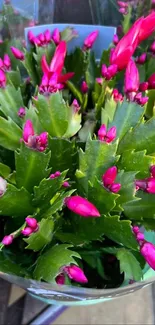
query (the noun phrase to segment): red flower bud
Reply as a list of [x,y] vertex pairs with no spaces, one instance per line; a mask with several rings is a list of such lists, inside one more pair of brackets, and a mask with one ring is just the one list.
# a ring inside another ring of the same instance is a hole
[[65,199],[65,203],[68,208],[75,213],[80,215],[84,217],[100,217],[100,214],[96,207],[90,202],[86,199],[79,196],[73,196]]

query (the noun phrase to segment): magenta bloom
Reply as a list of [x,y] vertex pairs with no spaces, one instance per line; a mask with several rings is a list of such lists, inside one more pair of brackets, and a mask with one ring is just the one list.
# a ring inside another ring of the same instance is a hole
[[28,226],[29,227],[33,229],[34,230],[38,227],[37,220],[35,218],[27,217],[25,220]]
[[75,265],[70,265],[72,266],[67,266],[63,267],[63,271],[67,274],[70,279],[76,282],[83,283],[87,283],[88,281],[82,269]]
[[120,7],[127,8],[128,8],[128,3],[127,3],[123,1],[117,1],[117,3]]
[[117,34],[115,34],[113,38],[113,44],[116,45],[118,44],[119,40],[119,38]]
[[55,279],[57,284],[60,285],[64,285],[65,283],[65,275],[62,273],[61,273],[55,278],[57,279]]
[[7,55],[9,54],[5,54],[4,56],[4,60],[3,60],[5,71],[9,71],[11,68],[11,61],[9,56]]
[[35,134],[32,122],[29,120],[28,119],[24,125],[23,134],[23,140],[26,145],[27,146],[35,150],[42,151],[46,150],[46,148],[48,144],[48,133],[46,132],[44,132],[39,135],[35,135]]
[[121,188],[121,184],[119,183],[115,183],[115,180],[117,176],[117,168],[118,167],[114,166],[110,168],[109,168],[102,177],[103,185],[112,192],[114,193],[118,193],[119,192]]
[[146,61],[147,57],[147,54],[146,53],[142,53],[144,54],[140,54],[142,55],[136,58],[136,63],[141,64],[143,65]]
[[155,89],[155,73],[154,73],[149,77],[148,82],[148,88],[151,89]]
[[91,49],[98,36],[99,32],[97,29],[96,31],[94,31],[88,35],[84,42],[84,50],[86,50]]
[[22,108],[19,108],[18,112],[18,116],[21,118],[23,118],[25,116],[26,112],[25,108],[24,107],[20,107]]
[[13,240],[14,239],[12,235],[8,235],[4,237],[2,241],[2,244],[6,246],[12,244]]
[[0,88],[5,88],[6,87],[6,83],[7,81],[5,73],[1,70],[0,71]]
[[18,49],[14,47],[11,47],[11,50],[16,59],[23,60],[24,60],[25,57],[23,52]]
[[115,140],[116,136],[117,130],[115,126],[111,128],[107,131],[106,129],[106,125],[104,123],[100,128],[98,132],[98,137],[100,141],[108,143],[108,144]]
[[100,217],[100,214],[96,207],[90,202],[86,199],[81,197],[82,196],[73,196],[65,199],[65,203],[68,208],[69,209],[75,213],[80,215],[84,217]]
[[88,92],[89,88],[86,82],[87,81],[83,81],[81,85],[81,90],[84,94]]
[[140,248],[140,252],[146,261],[154,271],[155,269],[155,247],[152,243],[144,241],[141,247]]
[[103,63],[101,70],[102,77],[103,77],[107,80],[109,80],[113,78],[117,73],[118,72],[118,68],[116,64],[113,64],[108,67],[104,64]]
[[127,66],[125,77],[125,93],[130,95],[130,93],[134,94],[134,97],[137,91],[138,91],[140,82],[139,81],[139,73],[135,63],[133,60],[130,60]]
[[139,91],[144,92],[148,89],[148,82],[142,82],[139,87]]
[[152,165],[150,169],[151,174],[154,179],[155,177],[155,165]]
[[61,36],[58,28],[54,29],[52,36],[52,39],[57,46],[59,44],[61,40]]
[[44,37],[45,41],[47,44],[50,43],[51,39],[51,34],[49,29],[47,29],[44,33]]
[[150,50],[154,55],[155,52],[155,40],[151,45]]
[[32,234],[33,233],[33,229],[29,227],[26,227],[26,228],[21,231],[21,232],[24,236],[28,236]]

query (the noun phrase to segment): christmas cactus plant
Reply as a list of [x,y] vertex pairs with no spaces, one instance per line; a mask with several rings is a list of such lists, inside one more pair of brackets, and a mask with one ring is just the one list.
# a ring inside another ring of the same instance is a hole
[[92,32],[85,40],[82,48],[76,48],[73,53],[67,54],[67,42],[79,35],[70,27],[60,33],[58,29],[52,32],[48,30],[36,36],[30,31],[28,35],[30,50],[11,47],[12,56],[17,68],[12,69],[12,60],[7,53],[0,60],[0,234],[0,271],[60,285],[71,284],[99,288],[110,288],[120,286],[124,280],[129,283],[142,280],[147,263],[155,271],[155,247],[153,242],[147,240],[146,232],[155,230],[155,118],[154,113],[155,91],[155,70],[154,47],[147,48],[147,53],[140,53],[139,45],[155,31],[155,12],[148,16],[140,18],[120,40],[115,34],[113,46],[108,50],[103,52],[100,62],[96,61],[92,48],[99,31]]

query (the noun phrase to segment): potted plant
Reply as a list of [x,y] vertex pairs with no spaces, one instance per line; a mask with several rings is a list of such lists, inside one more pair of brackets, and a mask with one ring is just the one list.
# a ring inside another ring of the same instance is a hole
[[52,303],[71,304],[85,304],[98,302],[125,294],[151,283],[155,268],[154,226],[155,190],[155,134],[154,130],[155,122],[154,112],[155,84],[153,70],[153,44],[149,54],[143,53],[134,61],[132,57],[139,45],[154,32],[155,12],[135,22],[131,28],[120,40],[115,34],[114,43],[109,50],[104,50],[98,63],[92,49],[100,31],[95,30],[84,40],[82,48],[78,47],[71,53],[67,54],[67,42],[78,36],[73,29],[68,28],[61,32],[56,28],[53,32],[45,28],[44,32],[37,35],[31,30],[28,34],[28,39],[31,46],[29,50],[10,47],[17,67],[14,71],[7,52],[0,61],[0,102],[1,106],[0,127],[0,228],[1,232],[0,257],[0,276],[23,287],[39,298]]

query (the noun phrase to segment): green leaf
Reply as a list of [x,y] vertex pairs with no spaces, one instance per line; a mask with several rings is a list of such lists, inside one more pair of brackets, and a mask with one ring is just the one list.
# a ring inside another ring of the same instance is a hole
[[138,245],[134,235],[132,231],[131,222],[128,220],[120,220],[120,217],[118,216],[103,216],[103,225],[102,223],[104,233],[106,236],[115,242],[129,248],[131,248],[135,250],[138,248]]
[[73,84],[77,85],[78,87],[81,80],[81,79],[84,75],[85,67],[84,56],[85,56],[83,51],[79,47],[77,48],[76,48],[74,52],[68,55],[67,56],[65,61],[65,65],[67,72],[74,72],[74,75],[71,80]]
[[87,120],[84,124],[80,131],[79,130],[78,136],[80,140],[80,141],[85,142],[87,141],[89,136],[91,135],[92,138],[95,129],[96,123],[95,121]]
[[57,192],[55,196],[52,198],[50,202],[51,206],[48,210],[41,214],[43,216],[41,217],[48,218],[50,217],[58,211],[61,211],[64,205],[64,201],[66,197],[70,197],[75,191],[74,189],[66,192]]
[[125,216],[130,219],[136,220],[151,219],[155,219],[155,196],[154,194],[146,193],[142,191],[138,191],[136,195],[137,198],[139,198],[139,200],[133,202],[129,202],[123,205],[124,211]]
[[155,127],[155,119],[153,116],[153,118],[144,123],[142,123],[138,125],[134,128],[129,131],[122,140],[119,145],[118,152],[119,154],[125,151],[125,150],[134,149],[137,151],[145,150],[146,149],[147,150],[147,154],[154,153],[155,151],[155,145],[154,147],[155,139],[155,131],[154,133]]
[[123,33],[126,34],[130,28],[131,24],[132,12],[132,8],[129,4],[127,11],[128,9],[128,13],[122,17],[124,17],[122,24],[123,29]]
[[25,275],[26,271],[19,265],[10,260],[6,255],[5,257],[5,253],[1,251],[0,254],[0,272],[7,273],[23,277]]
[[39,84],[39,77],[37,71],[35,67],[35,60],[33,56],[33,49],[30,51],[25,51],[25,60],[23,61],[22,62],[27,71],[29,76],[31,79],[32,84],[35,86]]
[[116,255],[118,260],[120,261],[120,271],[125,273],[125,278],[129,280],[131,279],[132,280],[139,281],[141,280],[143,276],[142,274],[142,270],[139,263],[133,254],[129,251],[123,248],[123,249],[118,250],[117,255]]
[[31,203],[31,196],[27,190],[22,187],[21,189],[18,189],[14,186],[10,184],[7,184],[7,188],[5,193],[4,195],[0,197],[0,215],[4,216],[8,216],[13,217],[11,216],[19,217],[23,218],[30,214],[33,214],[34,210]]
[[102,64],[106,64],[108,67],[110,63],[109,59],[110,57],[110,49],[106,50],[104,50],[101,57],[100,64],[100,69],[101,71]]
[[116,154],[117,146],[117,142],[112,144],[107,145],[107,144],[101,141],[97,140],[93,140],[89,138],[86,144],[85,152],[80,149],[79,154],[79,169],[87,178],[89,180],[93,183],[93,182],[96,176],[99,180],[101,177],[106,170],[106,169],[110,167],[115,163],[117,159]]
[[72,93],[74,97],[78,100],[81,105],[82,105],[83,101],[83,97],[78,87],[74,85],[71,81],[67,81],[67,83],[66,83],[69,89]]
[[148,90],[147,95],[149,98],[146,108],[146,110],[145,114],[147,118],[150,118],[154,115],[155,111],[154,113],[155,99],[155,89],[150,89],[152,90]]
[[125,204],[130,201],[134,201],[138,199],[135,196],[135,177],[136,173],[134,172],[124,172],[123,170],[117,175],[116,182],[121,184],[121,188],[119,192],[119,196],[120,195],[116,203],[117,205],[116,210],[117,212],[117,207],[123,207],[124,202]]
[[22,136],[22,131],[13,120],[9,117],[8,116],[8,120],[1,117],[0,118],[0,145],[5,148],[11,150],[15,150],[19,147],[20,143],[20,140]]
[[0,163],[0,174],[3,178],[7,178],[11,172],[11,171],[10,167],[2,163]]
[[80,129],[81,129],[82,115],[77,112],[74,112],[74,109],[72,107],[68,107],[68,128],[65,134],[64,135],[65,138],[70,138],[77,134]]
[[149,58],[147,66],[147,71],[145,79],[146,80],[150,77],[155,70],[155,62],[154,57],[150,57],[152,58]]
[[23,186],[24,187],[29,191],[32,192],[34,186],[38,186],[41,180],[44,178],[48,177],[50,171],[48,168],[49,163],[51,155],[50,151],[47,153],[41,152],[28,148],[23,144],[21,147],[20,151],[19,151],[15,153],[16,175],[16,179],[17,185],[19,188]]
[[36,185],[34,188],[34,195],[33,204],[38,207],[43,206],[47,206],[45,205],[50,203],[50,201],[52,198],[57,192],[61,188],[67,173],[67,171],[63,171],[60,176],[54,179],[43,179],[40,183],[38,187]]
[[112,122],[109,123],[108,128],[113,127],[111,126],[116,126],[117,130],[117,137],[121,140],[124,136],[130,129],[131,127],[135,127],[137,124],[141,119],[144,113],[144,107],[142,107],[139,105],[135,103],[126,101],[124,101],[121,103],[119,102],[116,109],[114,117]]
[[95,87],[94,86],[96,75],[96,65],[94,53],[91,51],[89,51],[87,52],[86,65],[85,78],[90,90],[91,90]]
[[59,169],[61,172],[65,170],[69,169],[69,175],[73,176],[77,167],[78,160],[77,153],[77,148],[75,147],[75,143],[74,141],[70,141],[66,139],[53,138],[49,137],[49,140],[48,147],[51,151],[51,154],[50,167],[52,167],[53,171],[55,171]]
[[7,81],[16,88],[18,89],[20,86],[22,82],[20,71],[17,69],[16,71],[10,70],[12,71],[9,71],[6,73],[7,77]]
[[61,272],[61,268],[66,265],[74,264],[78,265],[77,264],[74,258],[75,257],[80,259],[80,255],[76,252],[70,250],[68,249],[72,246],[63,244],[61,245],[57,245],[48,250],[48,251],[38,258],[36,267],[34,271],[34,277],[37,281],[42,279],[50,283],[55,281],[56,276],[60,274]]
[[40,223],[39,221],[39,227],[38,231],[32,234],[31,235],[29,238],[23,240],[29,245],[25,248],[31,250],[32,250],[36,252],[40,250],[49,243],[51,242],[53,236],[54,224],[53,220],[46,219],[42,219]]
[[118,164],[118,165],[120,169],[124,169],[126,171],[137,171],[137,178],[142,179],[150,176],[150,166],[154,164],[155,164],[155,158],[152,156],[147,156],[146,154],[146,150],[141,151],[137,152],[136,153],[134,149],[133,150],[129,150],[125,151],[122,153],[121,158]]
[[73,39],[78,37],[78,34],[77,36],[76,32],[73,27],[72,27],[69,26],[65,28],[61,33],[61,40],[63,40],[67,42],[71,41]]
[[52,136],[55,137],[61,137],[66,133],[68,126],[68,108],[65,102],[62,97],[62,94],[59,92],[57,92],[52,94],[47,99],[45,96],[41,95],[38,96],[38,100],[35,101],[35,104],[38,110],[38,114],[40,122],[45,130]]
[[26,115],[25,113],[24,121],[29,120],[31,120],[32,123],[36,134],[40,134],[40,133],[44,132],[44,128],[41,126],[37,112],[37,110],[31,102],[30,101],[29,107],[30,108],[26,110]]
[[15,122],[19,125],[21,125],[21,120],[17,114],[20,107],[23,107],[24,105],[20,89],[17,90],[13,85],[9,85],[4,89],[0,88],[0,102],[1,106],[0,109],[4,114],[7,117],[9,117]]
[[95,180],[92,186],[90,182],[89,181],[88,193],[88,197],[89,201],[93,203],[97,208],[101,214],[105,214],[111,211],[116,205],[115,201],[119,198],[119,195],[115,194],[104,188],[103,184],[95,178]]
[[109,123],[113,121],[115,114],[115,112],[117,108],[117,104],[113,98],[112,96],[111,98],[106,100],[105,103],[105,105],[101,112],[101,124],[105,124],[107,127]]
[[33,56],[37,64],[36,67],[37,70],[39,75],[42,76],[41,60],[44,54],[45,55],[46,55],[47,62],[50,64],[52,58],[54,54],[56,47],[54,42],[52,41],[51,40],[50,44],[46,45],[46,47],[40,47],[36,46],[36,53],[33,53]]

